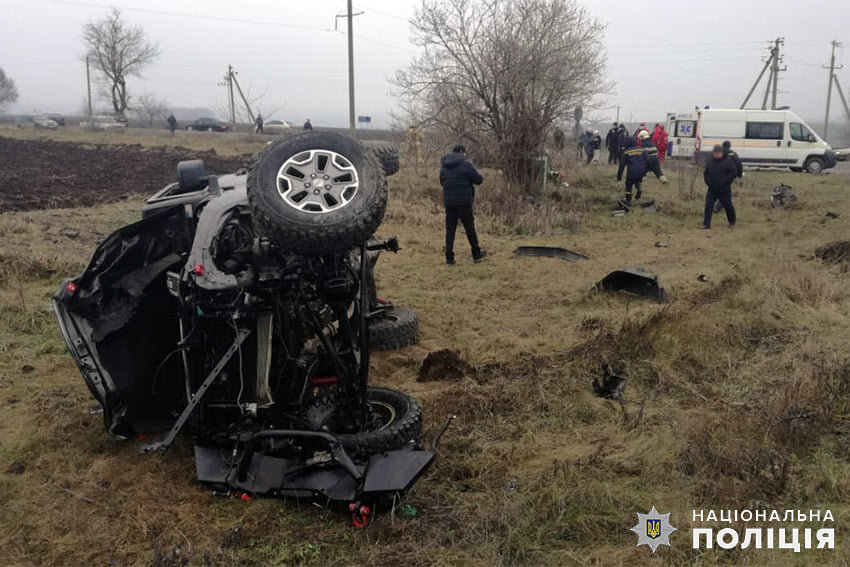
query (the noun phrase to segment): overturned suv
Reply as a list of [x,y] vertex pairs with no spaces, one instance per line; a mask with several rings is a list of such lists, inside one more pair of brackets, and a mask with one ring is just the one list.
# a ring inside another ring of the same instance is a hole
[[251,494],[323,498],[351,503],[355,515],[366,513],[366,502],[405,492],[433,461],[435,453],[418,449],[423,414],[417,402],[399,391],[368,386],[371,335],[384,348],[403,346],[417,341],[416,315],[376,298],[373,270],[380,250],[398,251],[397,239],[378,241],[372,237],[384,215],[387,199],[386,176],[398,170],[398,155],[384,148],[369,148],[348,137],[325,133],[308,133],[273,142],[259,155],[247,172],[207,177],[199,160],[179,163],[178,180],[148,199],[141,219],[106,238],[81,276],[64,281],[52,302],[62,333],[92,394],[101,403],[107,431],[119,439],[158,432],[163,437],[143,450],[164,453],[181,431],[192,433],[198,480]]

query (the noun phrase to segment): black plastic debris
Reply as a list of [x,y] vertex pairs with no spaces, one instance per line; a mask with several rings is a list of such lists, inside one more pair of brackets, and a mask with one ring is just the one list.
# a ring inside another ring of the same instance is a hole
[[697,277],[697,280],[704,283],[709,281],[709,279],[707,275],[703,274],[699,274]]
[[646,213],[654,213],[661,210],[661,206],[655,199],[651,199],[640,203],[640,208],[641,212]]
[[667,298],[666,289],[659,283],[658,276],[646,272],[640,268],[631,269],[625,268],[610,273],[597,283],[594,288],[598,291],[622,291],[633,294],[654,298],[660,303],[667,303]]
[[828,211],[824,216],[830,219],[837,219],[840,215],[837,213],[830,211]]
[[771,194],[770,202],[771,208],[782,208],[797,201],[797,197],[793,192],[791,187],[781,183],[779,186],[774,187]]
[[666,242],[660,241],[656,241],[658,242],[655,242],[654,246],[658,248],[666,248],[669,246]]
[[592,383],[594,393],[598,396],[607,399],[624,401],[623,397],[626,379],[615,374],[609,365],[603,365],[603,377],[601,381],[595,378]]
[[549,257],[558,258],[572,262],[576,262],[589,259],[583,255],[560,247],[542,246],[521,246],[515,249],[513,253],[515,257],[525,256],[540,257]]

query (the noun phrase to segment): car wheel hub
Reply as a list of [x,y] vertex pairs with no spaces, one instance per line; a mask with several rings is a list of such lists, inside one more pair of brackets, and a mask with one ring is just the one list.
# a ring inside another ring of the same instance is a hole
[[328,150],[308,150],[288,158],[277,172],[277,189],[284,202],[297,210],[310,213],[321,214],[337,210],[349,204],[359,190],[359,180],[357,172],[352,163],[341,154]]

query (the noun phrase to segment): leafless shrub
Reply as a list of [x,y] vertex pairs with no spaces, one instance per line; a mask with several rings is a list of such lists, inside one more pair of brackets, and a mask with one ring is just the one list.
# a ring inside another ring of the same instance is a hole
[[574,109],[608,88],[603,76],[605,57],[602,42],[603,27],[573,0],[517,0],[511,3],[492,0],[425,0],[412,20],[413,40],[424,51],[408,68],[397,72],[395,83],[400,88],[403,107],[409,125],[436,129],[474,146],[484,161],[497,161],[511,185],[531,189],[534,160],[542,153],[550,127],[571,117]]

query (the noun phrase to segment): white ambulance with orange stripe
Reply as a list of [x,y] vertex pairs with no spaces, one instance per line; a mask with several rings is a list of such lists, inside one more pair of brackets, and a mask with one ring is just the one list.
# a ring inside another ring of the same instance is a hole
[[741,159],[744,165],[789,168],[793,171],[806,171],[810,173],[820,173],[825,169],[834,167],[837,161],[835,152],[794,112],[786,110],[712,109],[698,110],[695,157],[704,164],[714,145],[719,145],[726,140],[730,141],[733,149]]

